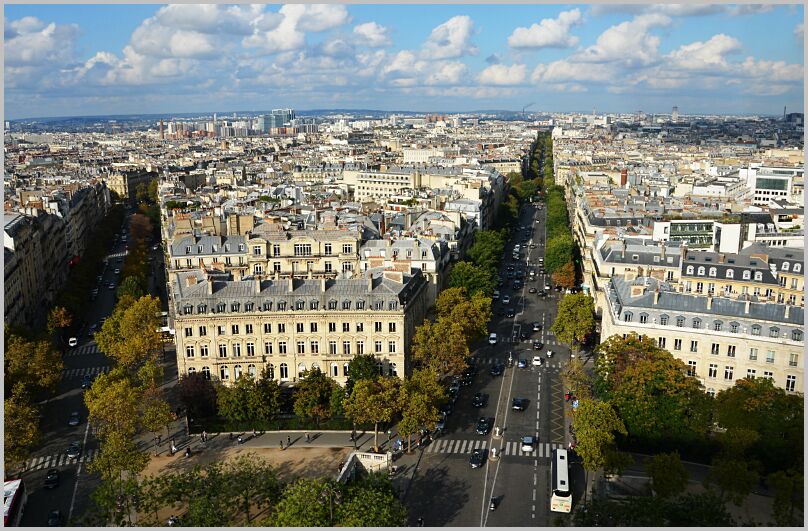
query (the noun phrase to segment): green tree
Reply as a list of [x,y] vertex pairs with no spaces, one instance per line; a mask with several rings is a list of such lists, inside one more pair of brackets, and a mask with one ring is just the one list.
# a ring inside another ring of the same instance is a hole
[[47,326],[48,331],[55,336],[58,330],[59,334],[58,336],[60,345],[64,343],[63,334],[63,330],[71,326],[73,320],[70,312],[65,308],[61,306],[55,306],[48,312]]
[[678,452],[672,452],[670,453],[663,453],[655,455],[646,465],[646,469],[651,479],[652,487],[656,495],[661,498],[669,498],[684,492],[687,486],[689,475],[681,460]]
[[120,368],[115,368],[110,373],[98,375],[91,388],[84,393],[84,400],[89,412],[88,422],[96,429],[96,434],[103,439],[111,434],[121,434],[125,437],[132,437],[137,431],[140,419],[139,414],[142,397],[142,392]]
[[494,230],[481,230],[474,233],[474,242],[467,252],[467,256],[474,264],[487,270],[496,269],[504,253],[506,242],[506,237],[502,231]]
[[256,417],[258,421],[268,422],[275,418],[280,411],[282,391],[277,381],[268,377],[268,369],[264,369],[256,385],[256,392],[250,395],[250,401],[251,407],[255,412]]
[[441,318],[434,322],[425,321],[421,326],[416,327],[412,348],[413,359],[418,367],[430,367],[443,377],[460,374],[467,366],[466,360],[469,355],[469,348],[467,339],[464,333],[464,327],[463,323]]
[[204,377],[201,373],[192,373],[180,376],[176,387],[179,401],[187,411],[189,416],[195,418],[205,418],[215,415],[217,411],[217,392],[212,382]]
[[615,432],[626,436],[627,432],[623,422],[609,403],[591,400],[581,400],[573,418],[573,427],[575,431],[577,440],[576,452],[582,459],[584,468],[589,471],[594,471],[608,466],[615,450]]
[[573,289],[576,285],[576,277],[575,268],[573,262],[569,261],[558,269],[556,272],[552,274],[552,280],[554,284],[559,285],[566,289]]
[[165,427],[168,435],[168,428],[173,418],[170,405],[164,400],[157,397],[151,397],[144,402],[141,420],[143,426],[153,434],[155,434]]
[[339,506],[337,513],[337,521],[340,526],[345,527],[401,527],[406,525],[407,517],[407,511],[395,494],[388,478],[384,478],[390,488],[385,488],[370,484],[368,481],[362,482],[355,486],[350,486],[344,500]]
[[241,375],[232,386],[221,386],[217,392],[218,414],[222,417],[238,425],[241,430],[245,424],[254,424],[258,419],[258,415],[255,409],[255,401],[253,398],[256,393],[257,383],[254,379]]
[[438,407],[446,398],[444,389],[440,382],[438,375],[433,369],[428,368],[413,371],[412,375],[404,381],[400,388],[400,394],[399,403],[402,414],[402,418],[398,426],[399,433],[407,437],[408,452],[411,450],[412,435],[423,426],[430,430],[434,430],[435,425],[439,419],[439,412]]
[[568,231],[568,227],[565,227],[566,232],[551,237],[548,229],[548,239],[545,254],[545,268],[551,275],[562,268],[566,264],[572,261],[574,256],[575,244],[573,239]]
[[525,201],[536,194],[538,187],[537,183],[531,180],[527,180],[521,182],[516,188],[517,194],[520,200]]
[[136,200],[138,203],[147,201],[149,198],[149,194],[148,185],[142,182],[137,184],[135,188]]
[[148,201],[154,204],[158,203],[159,199],[158,188],[158,179],[157,178],[150,180],[147,189],[148,197]]
[[588,399],[592,397],[592,378],[588,375],[580,358],[572,358],[561,370],[560,376],[566,389],[571,391],[580,399]]
[[40,417],[36,407],[32,404],[23,384],[19,383],[14,386],[9,398],[4,399],[4,464],[7,472],[19,469],[29,457],[31,449],[38,443],[40,438],[39,423]]
[[490,297],[492,295],[495,285],[494,276],[491,270],[477,266],[467,261],[460,261],[454,265],[449,275],[449,286],[454,288],[457,287],[463,287],[472,296],[478,292]]
[[6,389],[12,389],[20,382],[33,397],[45,392],[49,393],[55,390],[61,378],[64,365],[59,352],[55,349],[50,341],[44,340],[29,340],[19,335],[7,333],[5,339],[4,364]]
[[[283,492],[274,513],[268,522],[262,524],[278,527],[332,527],[336,521],[333,516],[335,505],[341,504],[341,492],[337,484],[332,480],[324,478],[315,479],[300,479],[288,485]],[[357,382],[357,388],[366,382]]]
[[374,446],[378,447],[378,425],[382,422],[390,422],[399,411],[399,393],[400,379],[393,377],[380,377],[375,380],[361,380],[356,383],[352,392],[348,399],[344,402],[343,407],[346,415],[354,422],[359,424],[368,423],[374,423]]
[[759,475],[754,464],[746,461],[724,456],[719,456],[713,460],[711,469],[706,480],[707,484],[717,484],[723,500],[729,500],[737,506],[740,506],[759,480]]
[[149,456],[138,447],[137,443],[132,436],[119,432],[107,432],[102,440],[100,452],[88,466],[88,470],[99,474],[104,481],[122,480],[124,473],[137,475],[145,469],[149,461]]
[[449,288],[441,292],[436,299],[435,307],[439,320],[444,320],[449,323],[458,323],[462,325],[462,331],[468,345],[471,346],[474,341],[487,335],[489,322],[492,316],[491,306],[493,302],[491,298],[479,292],[469,298],[467,290],[460,288]]
[[298,383],[295,396],[294,407],[295,414],[300,417],[314,419],[318,428],[321,421],[327,419],[332,415],[331,408],[331,399],[337,383],[317,368],[304,372],[304,376]]
[[254,454],[240,455],[226,463],[223,474],[226,487],[226,496],[236,501],[248,524],[252,521],[251,507],[254,507],[260,511],[274,504],[279,498],[281,487],[273,468],[268,464],[264,462]]
[[162,350],[162,341],[159,330],[160,326],[160,310],[159,299],[148,296],[143,296],[127,306],[118,305],[97,334],[95,338],[100,350],[126,368],[131,369],[148,359],[157,356]]
[[143,277],[127,276],[129,277],[125,277],[117,289],[117,295],[119,298],[125,295],[129,295],[135,299],[138,299],[144,295],[143,283],[144,281]]
[[556,319],[551,328],[554,335],[560,340],[571,345],[574,351],[578,352],[578,345],[585,342],[588,336],[594,332],[595,325],[594,314],[594,305],[591,297],[583,293],[577,293],[564,296],[559,303]]
[[798,470],[791,469],[774,472],[767,477],[767,484],[775,493],[773,505],[773,514],[775,521],[778,526],[788,526],[801,525],[801,520],[797,518],[795,512],[803,509],[804,493],[804,475]]
[[372,354],[355,355],[349,362],[348,371],[348,379],[346,383],[346,388],[349,395],[352,390],[354,383],[360,380],[374,380],[379,376],[378,359]]

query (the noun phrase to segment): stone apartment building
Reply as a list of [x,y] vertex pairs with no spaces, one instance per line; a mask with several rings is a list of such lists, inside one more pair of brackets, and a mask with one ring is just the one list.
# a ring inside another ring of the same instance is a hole
[[282,383],[298,381],[306,371],[317,367],[343,385],[347,380],[348,363],[357,354],[372,354],[377,357],[380,374],[403,377],[409,370],[409,351],[415,327],[421,324],[427,312],[427,281],[419,269],[410,274],[394,271],[385,271],[362,278],[347,279],[281,278],[278,273],[269,280],[254,278],[235,280],[228,274],[205,274],[200,271],[178,273],[173,281],[174,305],[178,369],[180,375],[199,373],[229,385],[242,374],[256,376],[266,369],[269,377]]

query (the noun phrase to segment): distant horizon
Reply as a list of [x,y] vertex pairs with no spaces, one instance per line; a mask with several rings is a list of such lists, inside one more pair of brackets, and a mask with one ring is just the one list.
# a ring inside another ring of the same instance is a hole
[[[428,5],[320,4],[141,4],[7,4],[4,9],[5,120],[116,115],[194,113],[184,109],[239,108],[377,109],[381,112],[472,113],[468,108],[561,112],[565,109],[616,109],[601,114],[643,112],[666,115],[677,105],[682,115],[778,115],[783,106],[804,112],[804,6],[800,4],[436,4]],[[383,111],[395,108],[414,109],[410,111]]]

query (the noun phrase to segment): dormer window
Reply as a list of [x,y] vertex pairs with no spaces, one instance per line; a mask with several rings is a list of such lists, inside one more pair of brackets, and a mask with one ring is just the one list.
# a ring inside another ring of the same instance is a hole
[[758,271],[754,273],[754,280],[757,281],[762,281],[763,279],[763,277],[762,272]]
[[185,250],[186,255],[187,254],[191,254],[192,252],[192,248],[191,246],[187,246]]
[[305,302],[302,300],[297,300],[295,304],[295,309],[298,310],[304,310],[305,308]]
[[726,278],[731,279],[735,278],[734,277],[734,270],[732,269],[728,269],[726,272]]
[[271,311],[272,307],[272,302],[270,301],[264,301],[263,306],[263,310],[266,311]]
[[705,272],[705,268],[702,266],[701,265],[698,269],[698,276],[704,276]]
[[277,311],[286,311],[286,301],[280,301],[277,306]]
[[743,280],[750,280],[751,278],[751,271],[748,270],[744,270],[743,273]]
[[185,305],[183,310],[185,315],[188,315],[193,313],[193,306],[191,305]]
[[328,303],[328,309],[331,310],[335,310],[337,307],[337,301],[335,300],[330,300]]
[[198,253],[201,254],[203,253],[203,245],[198,245],[197,250]]
[[793,272],[795,273],[799,273],[801,270],[801,264],[799,263],[795,263],[793,268]]
[[239,244],[238,248],[239,252],[244,252],[245,248],[245,245],[243,244]]
[[214,253],[218,252],[218,245],[214,244],[212,246],[212,252]]
[[224,252],[228,252],[230,251],[230,247],[229,244],[224,244]]
[[345,310],[350,310],[351,306],[351,301],[347,300],[344,300],[342,304],[342,309]]
[[202,314],[206,312],[207,310],[207,308],[205,304],[199,304],[197,308],[197,313]]
[[240,307],[240,304],[237,302],[235,302],[231,304],[231,311],[234,312],[238,312]]
[[694,271],[694,267],[692,266],[688,266],[686,272],[687,275],[693,275]]
[[709,271],[709,276],[712,277],[716,277],[717,275],[717,268],[713,267],[711,267]]
[[781,268],[782,271],[789,271],[789,266],[790,266],[789,262],[783,262]]

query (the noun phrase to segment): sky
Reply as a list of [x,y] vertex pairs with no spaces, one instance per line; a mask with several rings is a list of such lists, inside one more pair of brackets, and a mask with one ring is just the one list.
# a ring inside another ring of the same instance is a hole
[[804,9],[802,5],[703,4],[375,5],[308,4],[42,5],[6,4],[4,10],[4,119],[83,115],[256,111],[287,107],[303,110],[335,108],[427,112],[458,112],[491,109],[540,112],[625,112],[668,113],[677,105],[681,114],[780,114],[784,105],[791,113],[804,111]]

